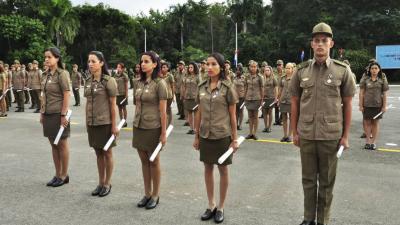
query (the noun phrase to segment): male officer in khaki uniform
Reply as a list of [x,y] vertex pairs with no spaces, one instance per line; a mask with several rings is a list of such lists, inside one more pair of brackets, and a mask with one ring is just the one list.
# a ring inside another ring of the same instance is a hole
[[318,225],[328,224],[331,204],[333,197],[332,193],[335,181],[337,162],[336,154],[340,145],[349,148],[348,139],[351,121],[352,101],[355,91],[355,84],[351,70],[346,64],[329,58],[329,53],[334,44],[332,31],[330,26],[324,23],[319,23],[313,28],[311,46],[314,51],[314,59],[299,66],[297,71],[293,76],[291,84],[292,101],[291,120],[294,136],[293,141],[295,145],[300,147],[302,170],[302,181],[304,193],[304,220],[300,225],[315,225],[315,217]]
[[207,69],[206,62],[204,59],[201,63],[200,72],[200,82],[204,82],[203,81],[208,79],[208,74]]
[[176,115],[180,115],[179,120],[184,120],[185,118],[185,116],[183,106],[183,101],[180,96],[182,81],[185,76],[185,62],[183,61],[179,61],[177,70],[174,77],[175,83],[175,91],[176,101],[178,109],[178,114]]
[[25,78],[25,74],[21,69],[21,65],[18,59],[14,61],[15,68],[15,72],[13,75],[13,87],[15,91],[15,98],[17,102],[18,108],[15,112],[24,112],[24,98]]
[[225,71],[226,77],[229,81],[233,82],[234,76],[235,78],[235,75],[231,69],[231,62],[228,60],[226,60],[225,63]]
[[40,111],[41,104],[40,101],[41,84],[42,72],[39,68],[38,65],[38,61],[34,60],[32,63],[32,69],[33,70],[29,71],[30,87],[32,89],[31,92],[31,96],[33,104],[31,105],[36,107],[36,111],[33,112],[35,113],[39,113]]
[[80,106],[80,92],[79,92],[81,84],[82,76],[80,72],[78,72],[78,65],[76,64],[74,64],[72,68],[73,69],[71,75],[72,88],[75,100],[75,105],[73,106]]

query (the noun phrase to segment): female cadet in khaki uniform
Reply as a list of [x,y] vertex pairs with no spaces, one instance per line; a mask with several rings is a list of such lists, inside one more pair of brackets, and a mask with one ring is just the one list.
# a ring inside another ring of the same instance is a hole
[[77,64],[73,64],[71,76],[72,83],[72,87],[75,100],[75,105],[73,106],[80,106],[80,94],[79,90],[81,85],[82,76],[80,72],[78,72],[78,66]]
[[236,106],[238,99],[234,86],[225,76],[224,57],[218,53],[214,53],[207,58],[207,63],[209,79],[200,83],[196,101],[199,105],[199,109],[196,113],[195,124],[196,133],[193,145],[196,150],[200,150],[200,159],[204,164],[205,169],[204,174],[208,200],[208,208],[201,217],[202,220],[207,220],[214,217],[215,222],[219,223],[224,220],[224,205],[229,182],[228,169],[227,165],[232,164],[232,154],[222,165],[218,165],[218,169],[220,174],[220,201],[217,206],[214,199],[214,181],[213,174],[214,164],[218,164],[218,158],[231,147],[236,151],[238,147],[237,143],[236,116]]
[[362,113],[363,111],[363,117],[366,122],[365,132],[366,132],[366,143],[363,149],[371,150],[375,150],[377,149],[375,141],[376,141],[379,130],[379,121],[382,117],[382,115],[375,119],[373,118],[381,112],[386,112],[387,96],[387,92],[389,89],[388,82],[386,78],[383,74],[380,65],[376,62],[374,62],[369,65],[366,77],[360,81],[360,97],[359,108]]
[[290,124],[291,102],[290,84],[292,75],[294,71],[294,67],[292,63],[287,63],[285,69],[285,75],[281,77],[279,84],[279,90],[278,99],[279,99],[278,103],[280,110],[282,118],[283,126],[283,131],[284,135],[282,139],[279,141],[284,142],[291,142],[292,140],[291,136],[292,134],[292,130]]
[[249,75],[245,79],[245,104],[248,111],[249,123],[249,134],[245,139],[252,139],[257,140],[256,134],[258,126],[258,110],[262,103],[263,99],[263,89],[264,83],[262,76],[258,72],[258,65],[256,61],[251,60],[249,63]]
[[7,88],[7,75],[5,72],[3,64],[0,64],[0,98],[1,96],[0,103],[0,113],[1,111],[0,117],[5,117],[7,116],[6,111],[6,105],[5,96],[3,96]]
[[182,83],[181,98],[183,99],[184,105],[185,113],[187,116],[188,121],[190,128],[190,130],[186,133],[189,134],[195,134],[193,125],[194,123],[194,118],[193,113],[198,109],[192,109],[196,106],[196,102],[195,99],[197,95],[198,89],[199,79],[198,68],[196,64],[197,63],[191,62],[188,66],[188,71],[187,75],[183,78]]
[[264,100],[263,113],[264,123],[265,127],[263,131],[264,132],[271,133],[272,115],[272,110],[273,106],[270,106],[272,103],[277,102],[278,90],[277,85],[278,87],[278,84],[276,78],[274,77],[273,70],[271,66],[266,65],[264,68],[263,72],[265,84],[264,82]]
[[236,76],[234,78],[233,83],[235,86],[236,93],[238,94],[239,101],[237,105],[236,106],[237,126],[238,131],[239,130],[243,129],[242,128],[243,115],[244,107],[240,108],[244,102],[245,92],[245,79],[243,73],[243,69],[242,67],[238,67],[236,72]]
[[112,147],[116,146],[115,140],[107,151],[102,150],[113,133],[118,136],[118,131],[116,127],[116,101],[117,85],[115,79],[110,77],[105,59],[102,53],[97,51],[93,51],[89,53],[88,62],[90,73],[85,85],[84,91],[84,95],[87,99],[86,106],[86,121],[89,144],[95,150],[97,158],[97,164],[99,176],[99,183],[92,193],[93,196],[98,196],[102,197],[108,195],[110,192],[112,187],[110,182],[113,170],[114,163],[113,160]]
[[153,209],[158,205],[159,199],[159,193],[161,176],[160,161],[160,155],[158,155],[152,163],[148,160],[160,141],[164,146],[166,142],[166,133],[167,117],[166,113],[167,97],[167,88],[164,80],[158,77],[160,70],[160,61],[158,56],[153,52],[144,52],[141,57],[141,77],[137,84],[137,88],[134,95],[136,103],[135,114],[133,125],[133,133],[132,146],[137,149],[142,165],[142,170],[144,183],[145,195],[137,204],[138,207],[146,207],[146,209]]
[[174,83],[175,83],[173,75],[170,73],[169,72],[169,64],[166,62],[162,62],[161,65],[162,65],[161,68],[160,78],[164,79],[166,83],[167,87],[168,94],[167,103],[167,118],[168,116],[167,123],[168,125],[171,124],[172,118],[172,113],[171,104],[172,104],[175,91],[174,90]]
[[[128,103],[128,85],[129,79],[128,75],[124,72],[125,68],[124,64],[122,63],[118,63],[117,68],[117,72],[115,75],[115,79],[117,83],[118,89],[118,94],[116,100],[117,105],[118,105],[120,120],[124,119],[127,120],[127,111],[126,106]],[[128,127],[126,121],[123,127]],[[124,101],[122,100],[127,99]]]
[[[52,148],[52,152],[56,175],[47,183],[47,186],[59,187],[69,182],[68,170],[69,156],[69,148],[67,139],[70,135],[70,125],[66,118],[66,114],[68,109],[70,93],[70,81],[66,71],[62,69],[62,59],[60,50],[54,47],[45,50],[45,64],[48,68],[43,75],[41,83],[41,99],[40,122],[42,123],[44,136],[48,138]],[[60,126],[64,126],[65,128],[58,145],[54,145],[53,142],[57,135]]]

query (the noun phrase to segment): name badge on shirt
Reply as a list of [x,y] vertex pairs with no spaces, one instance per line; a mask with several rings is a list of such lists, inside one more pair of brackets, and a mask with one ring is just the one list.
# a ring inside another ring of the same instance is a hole
[[328,77],[327,83],[331,83],[332,81],[332,79],[333,75],[331,74],[329,74]]
[[200,93],[200,96],[204,96],[206,94],[204,93]]
[[302,81],[308,81],[310,79],[307,77],[303,78],[302,77]]
[[213,98],[216,98],[218,96],[218,92],[217,90],[213,96]]
[[145,89],[145,92],[148,93],[150,91],[147,89]]

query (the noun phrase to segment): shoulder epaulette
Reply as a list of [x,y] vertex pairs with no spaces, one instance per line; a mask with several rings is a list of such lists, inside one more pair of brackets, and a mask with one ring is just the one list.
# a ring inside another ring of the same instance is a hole
[[311,63],[311,61],[307,61],[302,63],[298,65],[297,66],[297,70],[298,70],[308,67]]
[[208,79],[201,81],[198,86],[200,87],[201,86],[207,83],[208,81]]
[[104,75],[103,78],[104,80],[108,81],[111,77],[108,75]]
[[332,59],[333,62],[344,67],[345,67],[349,66],[347,64],[335,59]]

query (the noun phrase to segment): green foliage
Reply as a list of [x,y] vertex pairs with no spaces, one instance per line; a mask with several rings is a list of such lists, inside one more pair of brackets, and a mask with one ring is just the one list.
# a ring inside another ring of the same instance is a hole
[[346,50],[344,54],[344,58],[348,60],[349,60],[353,73],[356,74],[357,80],[360,80],[361,77],[364,72],[369,60],[375,57],[369,53],[367,49],[362,49],[360,50]]
[[199,62],[204,59],[208,56],[207,53],[203,52],[201,49],[195,48],[191,46],[187,46],[189,47],[186,47],[183,53],[183,58],[187,61],[192,61]]
[[45,40],[46,29],[42,22],[36,19],[31,19],[23,16],[17,15],[2,15],[0,18],[0,47],[2,50],[0,57],[3,57],[10,61],[15,59],[19,59],[23,62],[30,62],[33,60],[39,60],[43,58],[43,52],[49,43]]

